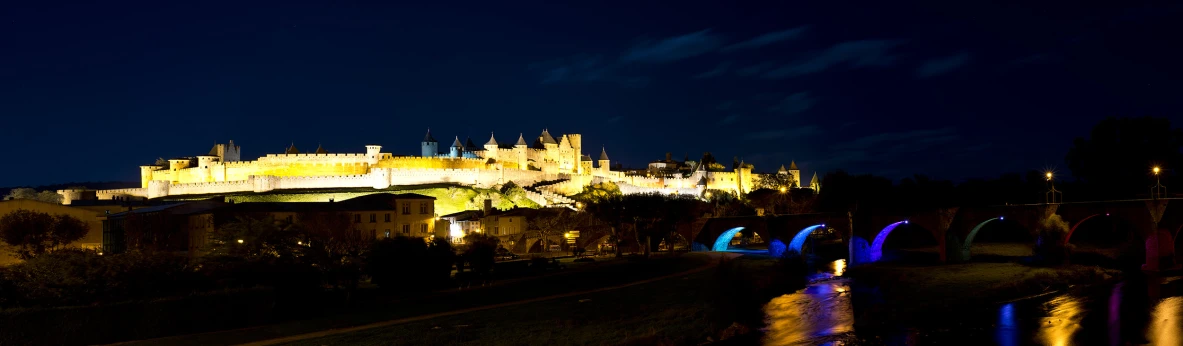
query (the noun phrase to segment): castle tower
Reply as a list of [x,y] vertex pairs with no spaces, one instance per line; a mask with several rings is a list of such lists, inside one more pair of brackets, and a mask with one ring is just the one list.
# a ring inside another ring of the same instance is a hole
[[800,187],[801,185],[800,175],[800,171],[795,163],[795,160],[791,161],[788,172],[793,177],[794,185],[793,187]]
[[455,158],[461,157],[463,152],[464,148],[459,140],[457,135],[454,142],[454,144],[450,147],[449,156]]
[[294,145],[294,143],[292,143],[289,147],[285,149],[285,154],[299,154],[300,152]]
[[600,170],[602,174],[606,175],[610,170],[610,161],[608,156],[606,153],[606,148],[602,147],[602,151],[600,155],[599,159],[597,163]]
[[524,138],[523,134],[520,133],[518,141],[515,144],[513,149],[516,160],[518,164],[519,169],[525,170],[528,169],[528,157],[527,151],[528,145]]
[[366,145],[366,152],[367,162],[371,165],[376,165],[378,162],[380,157],[380,153],[382,146],[378,145]]
[[817,174],[815,171],[809,185],[810,189],[814,190],[814,193],[819,193],[820,191],[820,182],[817,176]]
[[153,180],[153,172],[161,168],[162,167],[156,166],[140,166],[141,178],[141,188],[148,188],[148,182]]
[[779,175],[787,175],[788,173],[788,172],[783,164],[782,165],[778,170],[777,173]]
[[498,144],[494,136],[492,132],[489,141],[484,144],[485,158],[497,160],[498,158]]
[[318,146],[315,152],[317,154],[327,154],[328,152],[322,146],[318,144]]
[[198,165],[194,168],[197,172],[197,179],[202,182],[213,182],[214,180],[212,174],[212,167],[216,164],[218,157],[214,156],[210,156],[197,156]]
[[426,157],[434,157],[439,155],[438,146],[438,142],[433,138],[429,128],[421,144],[421,156]]
[[[567,134],[570,144],[572,148],[572,156],[575,161],[573,162],[581,162],[583,157],[586,156],[582,152],[582,139],[580,134]],[[581,163],[577,168],[576,174],[588,174],[591,172],[588,170],[584,170]]]

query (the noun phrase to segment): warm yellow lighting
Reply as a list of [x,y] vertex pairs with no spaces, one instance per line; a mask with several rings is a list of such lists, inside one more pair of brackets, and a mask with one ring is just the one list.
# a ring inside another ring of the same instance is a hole
[[298,240],[297,245],[303,245],[302,242],[303,241],[299,241]]
[[704,193],[704,197],[709,199],[711,197],[711,193],[709,191]]
[[1051,179],[1053,178],[1053,173],[1051,172],[1046,172],[1045,177],[1050,180]]
[[786,188],[783,186],[782,185],[779,189],[780,192],[782,193],[786,192]]
[[1152,170],[1155,175],[1159,174],[1160,170],[1160,168],[1156,166],[1155,168],[1154,166]]
[[238,238],[237,243],[241,244],[245,242],[244,241],[243,239],[239,239]]

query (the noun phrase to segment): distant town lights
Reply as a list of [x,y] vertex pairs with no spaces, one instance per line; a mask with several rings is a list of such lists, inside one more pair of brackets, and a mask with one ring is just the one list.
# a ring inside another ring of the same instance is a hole
[[244,241],[243,239],[239,239],[238,238],[237,243],[241,244],[245,242]]

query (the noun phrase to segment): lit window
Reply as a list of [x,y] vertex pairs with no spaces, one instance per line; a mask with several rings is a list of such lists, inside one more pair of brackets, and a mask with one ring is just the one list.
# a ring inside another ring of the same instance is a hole
[[390,229],[386,229],[384,233],[385,238],[390,238],[391,236],[391,231]]

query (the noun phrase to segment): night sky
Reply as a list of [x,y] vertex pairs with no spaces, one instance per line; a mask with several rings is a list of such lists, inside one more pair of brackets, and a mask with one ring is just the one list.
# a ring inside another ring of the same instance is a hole
[[415,155],[427,127],[442,143],[469,136],[482,145],[493,131],[499,141],[513,141],[523,131],[528,139],[542,132],[583,134],[584,152],[595,156],[603,144],[613,160],[636,168],[671,151],[677,159],[710,151],[724,163],[737,155],[766,173],[795,159],[805,175],[838,169],[898,178],[917,173],[953,180],[1045,168],[1066,169],[1063,159],[1074,137],[1084,135],[1103,116],[1166,116],[1183,126],[1181,78],[1183,6],[1121,1],[1062,2],[1018,1],[1005,5],[950,1],[905,4],[887,0],[861,4],[827,1],[737,5],[732,2],[640,4],[636,1],[591,1],[576,5],[518,1],[432,2],[392,5],[321,1],[298,5],[240,1],[226,3],[165,1],[79,5],[27,1],[0,5],[0,145],[5,151],[0,187],[86,181],[139,181],[138,166],[162,158],[205,154],[215,142],[233,140],[244,147],[244,160],[282,151],[290,142],[307,152],[321,144],[331,152],[364,152],[364,144],[382,144],[385,152]]

